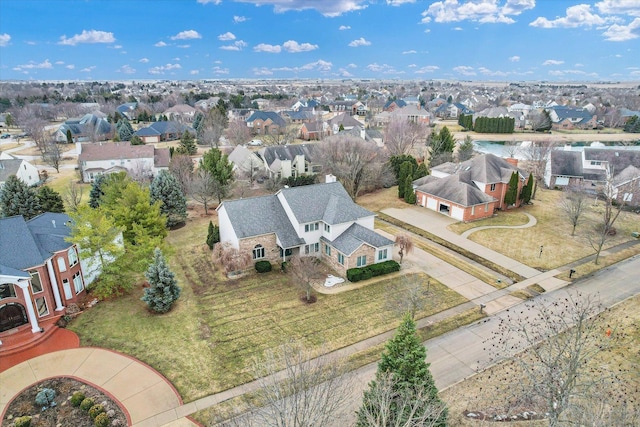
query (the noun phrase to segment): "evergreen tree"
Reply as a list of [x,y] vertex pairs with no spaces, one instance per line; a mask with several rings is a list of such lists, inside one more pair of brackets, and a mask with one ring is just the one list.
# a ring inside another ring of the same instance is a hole
[[133,135],[130,141],[131,145],[144,145],[144,141],[138,136],[137,135]]
[[415,190],[414,192],[412,181],[413,183],[413,178],[411,174],[406,175],[405,184],[404,198],[405,202],[411,204],[415,204],[416,202],[416,197]]
[[208,228],[208,232],[206,242],[209,248],[209,249],[213,249],[214,245],[220,241],[219,232],[219,227],[216,225],[214,225],[211,220]]
[[165,170],[161,170],[151,183],[150,188],[150,195],[152,204],[158,201],[161,201],[160,212],[167,217],[167,227],[173,227],[185,221],[187,216],[186,206],[186,198],[182,191],[181,187],[174,175]]
[[458,148],[457,157],[459,162],[463,162],[472,158],[474,148],[473,142],[470,136],[467,136]]
[[413,168],[414,166],[412,162],[408,161],[401,164],[398,180],[398,198],[405,198],[405,193],[407,189],[406,182],[407,184],[407,177],[413,175]]
[[[424,413],[434,412],[437,418],[433,420],[433,426],[446,427],[447,411],[431,411],[435,406],[439,407],[443,404],[438,395],[438,391],[426,361],[426,349],[417,336],[415,323],[412,318],[410,313],[406,313],[393,338],[387,343],[378,366],[375,379],[369,384],[369,388],[364,394],[363,404],[358,413],[358,420],[357,425],[363,427],[367,426],[364,416],[364,412],[375,412],[375,405],[380,402],[373,394],[377,387],[377,383],[383,379],[386,375],[390,375],[393,382],[394,391],[401,395],[403,391],[414,392],[422,391],[424,398],[417,412],[418,417]],[[390,414],[389,425],[412,425],[408,419],[408,414],[397,410],[396,413]]]
[[169,311],[175,301],[179,298],[181,290],[177,283],[174,273],[170,270],[160,249],[155,248],[153,261],[149,266],[145,275],[151,287],[144,289],[144,296],[140,299],[145,302],[151,310],[157,313],[165,313]]
[[181,154],[193,155],[197,153],[197,148],[195,140],[193,136],[189,131],[185,131],[180,139],[180,144],[178,150]]
[[216,148],[212,148],[205,153],[200,163],[202,168],[211,174],[215,184],[215,191],[219,204],[227,195],[234,179],[233,168],[233,164],[229,161],[228,156]]
[[201,137],[204,125],[204,115],[201,113],[197,113],[194,119],[193,124],[192,126],[199,138]]
[[72,133],[70,129],[67,129],[66,136],[67,143],[69,144],[73,143]]
[[117,122],[116,127],[116,131],[120,141],[129,141],[133,135],[134,131],[130,123],[127,119],[123,117],[122,119]]
[[527,204],[530,202],[533,191],[534,179],[532,175],[530,173],[527,184],[523,186],[522,191],[520,197],[523,202],[523,203]]
[[7,217],[18,215],[22,215],[25,219],[29,219],[41,213],[40,204],[36,193],[34,189],[28,186],[20,180],[14,175],[9,176],[0,190],[0,209],[2,216]]
[[430,174],[428,170],[425,162],[423,162],[416,168],[415,169],[413,175],[414,180],[424,177]]
[[504,202],[507,207],[515,204],[517,200],[518,192],[518,186],[519,176],[518,172],[513,172],[510,179],[507,190],[505,195]]
[[456,144],[452,134],[445,125],[438,134],[433,134],[429,151],[430,155],[430,161],[432,166],[442,163],[445,161],[450,161]]
[[400,168],[403,163],[407,161],[413,163],[414,169],[418,167],[417,160],[412,156],[408,154],[403,154],[399,155],[395,155],[390,157],[388,162],[392,169],[394,173],[395,178],[398,179],[400,178]]
[[65,211],[63,201],[61,195],[54,190],[47,186],[41,186],[37,194],[37,197],[40,204],[40,208],[42,212],[48,212],[61,213]]
[[105,175],[99,174],[94,179],[89,195],[89,206],[95,209],[100,206],[100,200],[104,193],[102,188],[104,184],[106,179]]

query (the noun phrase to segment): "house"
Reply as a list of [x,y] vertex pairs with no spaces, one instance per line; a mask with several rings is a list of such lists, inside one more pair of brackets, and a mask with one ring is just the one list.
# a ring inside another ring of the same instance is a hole
[[67,134],[70,132],[73,142],[84,142],[103,141],[111,138],[113,131],[113,127],[107,120],[105,115],[99,111],[94,111],[93,113],[89,113],[79,118],[69,119],[62,124],[54,134],[54,138],[56,142],[67,142]]
[[331,131],[329,125],[325,122],[313,121],[311,122],[303,123],[301,127],[299,137],[304,140],[310,141],[311,140],[319,140],[327,136],[331,135]]
[[22,216],[0,218],[0,341],[4,335],[30,329],[32,333],[40,333],[43,322],[52,322],[65,314],[66,307],[72,303],[77,303],[86,293],[86,282],[77,247],[65,240],[71,234],[69,224],[71,220],[68,215],[59,213],[45,213],[26,221]]
[[191,122],[197,113],[201,111],[187,104],[177,104],[164,111],[163,115],[172,120]]
[[246,121],[248,127],[252,129],[253,133],[259,135],[278,134],[281,128],[286,127],[286,122],[278,113],[271,111],[254,111]]
[[234,170],[244,172],[242,173],[247,173],[251,172],[256,173],[264,169],[264,162],[261,156],[260,156],[255,152],[250,150],[245,146],[237,145],[229,155],[228,159],[234,166]]
[[391,110],[386,110],[376,115],[373,120],[374,125],[380,127],[387,125],[388,123],[397,118],[415,123],[419,123],[429,125],[431,121],[431,114],[419,105],[409,105]]
[[443,119],[456,119],[462,114],[468,115],[473,113],[473,111],[464,105],[460,103],[446,103],[448,104],[443,104],[436,108],[434,115]]
[[26,160],[17,158],[8,153],[0,152],[0,188],[2,187],[9,177],[14,175],[21,181],[27,185],[30,186],[37,184],[40,180],[39,172],[37,168]]
[[336,181],[326,183],[282,189],[273,195],[222,202],[217,208],[220,228],[220,241],[229,243],[241,252],[251,254],[253,261],[267,260],[278,264],[293,256],[315,256],[321,258],[343,276],[349,268],[360,267],[392,259],[393,242],[373,231],[375,214],[355,204],[342,185]]
[[353,100],[347,100],[343,101],[335,101],[328,103],[329,111],[340,113],[345,112],[352,116],[356,115],[361,116],[365,116],[367,111],[366,106],[362,102]]
[[385,103],[382,109],[383,111],[390,112],[394,111],[396,109],[405,107],[407,104],[404,100],[400,99],[396,100],[390,100]]
[[157,143],[163,141],[179,140],[185,131],[190,133],[195,137],[196,133],[193,128],[177,122],[175,121],[159,121],[153,123],[147,127],[141,128],[133,134],[141,138],[144,143]]
[[220,98],[218,97],[211,97],[211,98],[200,100],[195,103],[194,106],[199,109],[205,112],[207,112],[212,108],[218,105]]
[[352,116],[346,113],[341,113],[332,118],[327,122],[332,131],[333,134],[337,134],[342,126],[342,130],[349,130],[355,127],[360,128],[364,126],[364,124],[356,119]]
[[593,114],[588,110],[583,108],[576,108],[557,105],[547,110],[552,122],[552,128],[559,130],[586,129],[593,129],[597,128],[597,116]]
[[116,107],[116,111],[121,115],[125,117],[129,120],[135,120],[136,118],[136,110],[138,107],[138,103],[136,102],[128,102],[130,103],[125,103],[120,105]]
[[513,163],[515,159],[504,159],[492,154],[484,154],[458,164],[449,162],[432,168],[432,175],[413,181],[418,206],[419,205],[462,221],[470,221],[490,217],[494,214],[496,209],[507,209],[504,200],[512,174],[516,172],[519,176],[515,207],[519,207],[522,202],[519,197],[522,188],[527,182],[527,177],[517,169]]
[[115,173],[124,171],[135,176],[143,176],[151,179],[161,170],[168,170],[170,156],[168,148],[156,148],[152,145],[132,145],[128,142],[120,142],[116,143],[86,144],[76,143],[79,156],[80,170],[83,182],[92,182],[97,175]]
[[296,144],[294,145],[272,146],[261,148],[258,153],[263,162],[264,170],[271,176],[282,178],[296,177],[300,175],[314,174],[320,172],[321,166],[313,163],[313,156],[314,146],[306,144]]

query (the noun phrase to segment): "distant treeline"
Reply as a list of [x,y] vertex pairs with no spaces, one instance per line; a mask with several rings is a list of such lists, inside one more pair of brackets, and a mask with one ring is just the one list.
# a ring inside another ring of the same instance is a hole
[[473,119],[473,115],[460,114],[458,122],[463,128],[480,133],[513,133],[515,126],[515,119],[510,117],[498,117],[494,118],[486,117],[477,117],[474,123]]

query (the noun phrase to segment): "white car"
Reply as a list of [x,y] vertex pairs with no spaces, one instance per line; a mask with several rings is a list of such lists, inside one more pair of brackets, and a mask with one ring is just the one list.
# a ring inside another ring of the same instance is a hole
[[258,139],[254,139],[250,141],[249,141],[248,145],[251,146],[260,146],[262,145],[262,141]]

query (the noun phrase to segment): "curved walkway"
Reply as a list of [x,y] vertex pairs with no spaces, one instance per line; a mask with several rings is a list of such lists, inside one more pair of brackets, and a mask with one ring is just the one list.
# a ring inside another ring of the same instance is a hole
[[[105,349],[85,347],[58,351],[33,358],[0,373],[0,411],[3,415],[8,403],[20,392],[31,385],[48,378],[63,376],[73,377],[91,384],[105,391],[121,404],[133,426],[155,426],[164,425],[172,421],[174,426],[196,426],[199,425],[183,417],[189,414],[177,414],[183,402],[176,390],[166,378],[147,365],[129,356]],[[157,415],[173,411],[171,418],[162,419]]]
[[529,213],[523,212],[529,219],[528,223],[522,225],[512,226],[503,225],[491,226],[481,226],[473,228],[461,233],[461,237],[468,238],[473,232],[489,229],[502,229],[500,228],[518,229],[527,228],[535,226],[537,223],[537,219]]

